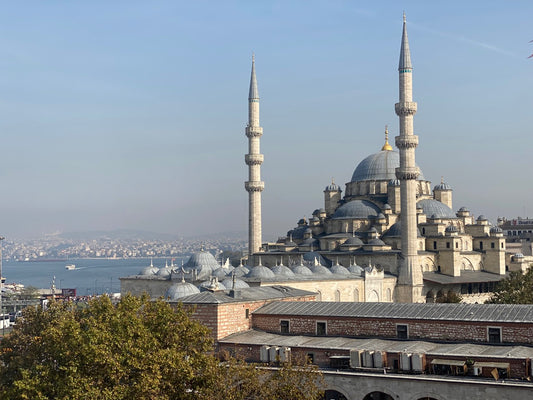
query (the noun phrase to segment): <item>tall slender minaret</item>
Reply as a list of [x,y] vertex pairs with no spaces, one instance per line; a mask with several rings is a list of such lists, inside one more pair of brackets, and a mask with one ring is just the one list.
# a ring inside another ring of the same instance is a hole
[[403,29],[399,65],[399,102],[395,104],[395,111],[399,118],[399,135],[395,139],[395,143],[399,150],[400,156],[400,167],[396,169],[396,175],[400,182],[401,214],[401,261],[398,280],[397,301],[402,302],[419,302],[423,301],[422,293],[423,281],[422,271],[419,265],[418,259],[416,202],[417,186],[417,179],[420,173],[415,163],[415,150],[418,144],[418,136],[413,134],[413,119],[417,109],[417,103],[412,100],[412,67],[406,25],[405,12],[403,18]]
[[249,195],[249,255],[251,256],[260,250],[262,239],[261,195],[261,193],[264,189],[264,183],[261,179],[260,168],[265,157],[260,153],[260,138],[263,134],[263,130],[259,123],[259,96],[255,71],[255,57],[252,55],[252,65],[249,94],[249,110],[248,114],[249,120],[245,132],[249,140],[249,150],[245,157],[245,162],[249,168],[249,180],[245,182],[245,188]]

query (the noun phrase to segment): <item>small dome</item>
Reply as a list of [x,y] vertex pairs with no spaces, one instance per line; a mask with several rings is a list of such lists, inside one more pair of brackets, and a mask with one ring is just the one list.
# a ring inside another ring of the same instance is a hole
[[246,282],[240,279],[235,279],[235,287],[233,287],[233,279],[231,278],[227,278],[222,281],[222,283],[227,290],[232,290],[233,288],[238,289],[242,289],[251,287],[246,283]]
[[470,211],[466,208],[468,207],[464,207],[464,206],[460,208],[459,211],[461,212],[465,212]]
[[291,238],[288,238],[285,242],[284,244],[287,246],[291,247],[295,247],[298,245],[293,241],[289,239]]
[[319,221],[319,218],[316,216],[312,216],[314,217],[310,218],[310,221],[317,222]]
[[320,213],[320,209],[315,209],[312,214],[314,216],[318,216]]
[[353,236],[351,237],[343,243],[343,245],[352,246],[361,246],[364,244],[360,238],[356,236]]
[[309,268],[305,266],[300,264],[291,268],[293,273],[296,275],[313,275],[313,273]]
[[362,276],[364,269],[360,266],[356,264],[352,264],[347,268],[349,272],[353,274],[358,276]]
[[400,180],[399,180],[395,178],[396,179],[392,179],[388,182],[387,186],[390,187],[399,187],[400,185]]
[[337,184],[336,185],[332,179],[332,183],[330,185],[326,186],[325,191],[328,192],[339,192],[341,191],[340,187]]
[[187,270],[198,269],[202,269],[204,266],[212,270],[216,269],[220,266],[213,255],[207,251],[202,251],[194,253],[187,262],[183,267]]
[[183,297],[199,293],[200,291],[196,286],[190,283],[186,282],[179,282],[172,285],[167,291],[164,297],[170,300],[176,300]]
[[385,204],[384,205],[382,209],[385,210],[390,210],[392,209],[390,205],[387,203]]
[[333,265],[330,270],[334,274],[345,275],[349,275],[350,273],[348,269],[343,266],[339,264],[335,264],[337,265]]
[[241,277],[245,276],[249,273],[250,269],[245,266],[244,266],[241,264],[232,271],[233,275],[234,273],[236,277]]
[[231,271],[229,269],[222,267],[220,267],[218,268],[212,272],[212,276],[217,278],[220,280],[224,279]]
[[376,219],[385,219],[385,215],[384,214],[380,212],[377,216]]
[[483,215],[479,215],[479,218],[478,216],[477,221],[487,221],[488,219]]
[[[401,235],[401,222],[399,219],[398,222],[397,222],[390,227],[382,236],[383,238],[392,237],[400,237]],[[417,237],[421,237],[422,236],[419,229],[417,227]]]
[[272,266],[271,270],[275,275],[287,277],[287,278],[294,277],[294,275],[293,271],[289,268],[283,265],[278,265],[273,267]]
[[374,227],[371,228],[367,231],[370,233],[377,233],[377,229]]
[[322,265],[314,265],[309,268],[313,273],[313,274],[322,275],[331,275],[332,273],[328,268]]
[[451,186],[449,184],[442,182],[441,183],[435,186],[433,190],[435,191],[452,190]]
[[304,232],[304,234],[312,234],[312,230],[311,228],[307,228]]
[[368,245],[377,246],[386,246],[386,242],[385,244],[382,240],[375,238],[377,239],[373,239],[368,242]]
[[155,275],[158,273],[159,269],[151,265],[142,269],[139,274],[140,275],[145,275],[143,276],[151,275]]
[[417,202],[417,205],[421,206],[425,215],[431,215],[432,219],[434,214],[436,218],[453,219],[457,218],[453,210],[446,205],[439,201],[432,199],[424,199]]
[[217,281],[215,285],[214,282],[211,280],[207,280],[198,285],[202,288],[204,288],[214,290],[226,290],[226,288],[221,281]]
[[524,258],[524,255],[521,253],[515,253],[513,257],[516,258]]
[[272,270],[267,267],[260,265],[252,268],[248,274],[245,276],[248,278],[267,279],[271,279],[276,277]]
[[446,227],[445,232],[451,233],[458,232],[458,231],[457,227],[453,225],[450,225]]
[[333,215],[331,219],[344,219],[348,218],[365,219],[372,216],[377,216],[380,210],[376,205],[371,202],[367,200],[352,200],[338,208]]
[[320,208],[319,211],[320,214],[325,213],[326,213],[325,209],[324,208]]
[[156,273],[157,276],[165,277],[169,277],[170,276],[172,272],[172,268],[168,267],[166,267],[159,269]]
[[503,233],[503,231],[500,227],[496,226],[494,226],[490,228],[490,233]]

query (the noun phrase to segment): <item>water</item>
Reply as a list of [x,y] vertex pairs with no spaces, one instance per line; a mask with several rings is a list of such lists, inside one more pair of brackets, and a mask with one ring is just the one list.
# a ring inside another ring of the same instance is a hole
[[[6,279],[6,283],[20,283],[26,286],[33,286],[39,288],[50,288],[55,275],[55,289],[70,288],[75,288],[79,296],[84,295],[119,292],[120,288],[119,277],[123,277],[137,274],[145,267],[150,265],[150,259],[71,259],[67,261],[17,262],[3,262],[3,275]],[[154,267],[163,267],[168,259],[153,258]],[[187,257],[176,257],[174,263],[181,266],[181,261]],[[65,269],[66,264],[75,264],[77,269],[71,270]]]

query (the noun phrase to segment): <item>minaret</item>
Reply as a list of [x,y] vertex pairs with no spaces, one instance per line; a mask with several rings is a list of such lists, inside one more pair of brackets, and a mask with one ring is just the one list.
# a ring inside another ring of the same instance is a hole
[[263,134],[263,130],[259,123],[259,96],[255,71],[255,57],[252,55],[252,65],[249,94],[248,118],[248,123],[245,132],[249,140],[249,150],[245,157],[245,162],[249,168],[249,180],[245,182],[245,188],[249,195],[249,254],[250,256],[260,250],[262,239],[261,195],[261,193],[264,189],[264,183],[261,179],[260,168],[265,157],[260,153],[260,138]]
[[401,224],[402,228],[401,239],[401,261],[398,280],[397,301],[402,302],[422,302],[423,275],[418,260],[416,203],[417,181],[420,172],[415,163],[415,150],[418,144],[418,136],[413,134],[413,119],[417,109],[417,103],[412,100],[412,67],[406,25],[405,12],[403,18],[403,29],[399,65],[399,102],[395,104],[395,111],[399,118],[399,135],[395,139],[395,143],[399,150],[400,156],[400,167],[396,169],[396,175],[400,182],[401,214]]

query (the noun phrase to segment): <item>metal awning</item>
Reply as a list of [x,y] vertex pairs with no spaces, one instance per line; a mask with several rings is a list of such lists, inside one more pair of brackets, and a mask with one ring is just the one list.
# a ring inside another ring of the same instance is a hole
[[497,362],[477,362],[477,360],[474,364],[475,367],[484,367],[493,368],[504,369],[508,369],[510,368],[510,364],[509,363]]
[[462,360],[453,360],[439,359],[435,359],[431,361],[432,366],[433,365],[439,365],[458,366],[464,366],[466,363],[466,361]]

